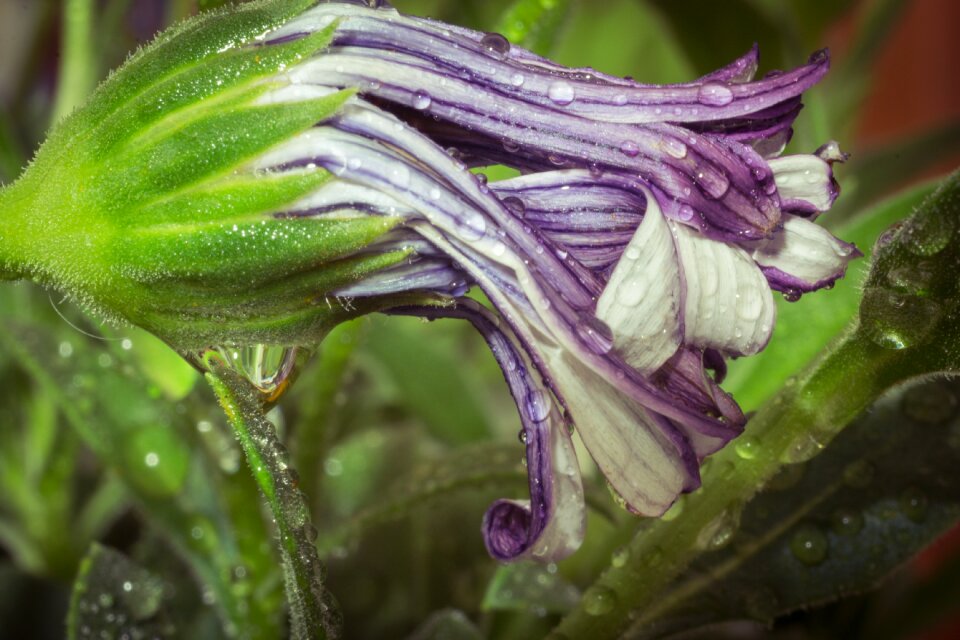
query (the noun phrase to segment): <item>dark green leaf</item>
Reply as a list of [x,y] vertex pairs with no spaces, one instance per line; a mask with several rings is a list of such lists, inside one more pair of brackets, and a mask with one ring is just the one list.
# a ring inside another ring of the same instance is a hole
[[960,520],[960,478],[953,471],[960,460],[960,382],[935,380],[897,391],[877,403],[871,412],[843,431],[824,452],[801,467],[789,467],[743,510],[740,526],[731,532],[720,551],[704,555],[635,622],[638,637],[657,637],[667,629],[678,631],[695,623],[751,618],[770,623],[776,616],[873,588],[896,568]]
[[164,604],[170,597],[162,581],[118,552],[94,543],[81,565],[73,590],[67,624],[67,635],[70,640],[81,640],[101,638],[176,638],[177,631]]

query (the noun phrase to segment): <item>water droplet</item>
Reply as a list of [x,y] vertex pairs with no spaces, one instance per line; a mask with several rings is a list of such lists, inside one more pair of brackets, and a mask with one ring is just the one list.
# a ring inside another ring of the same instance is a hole
[[611,564],[613,567],[620,568],[626,564],[630,557],[630,553],[629,548],[625,546],[615,551],[614,552],[611,557]]
[[551,407],[551,401],[544,390],[535,388],[527,394],[525,405],[526,412],[529,418],[534,422],[542,422],[549,416]]
[[620,152],[629,157],[636,157],[639,153],[639,147],[635,141],[629,140],[623,142],[620,146]]
[[520,198],[513,196],[509,196],[502,199],[502,204],[512,213],[517,217],[522,219],[524,217],[526,208],[524,203]]
[[525,77],[519,73],[515,73],[511,75],[510,83],[515,87],[519,87],[523,85],[525,81]]
[[551,83],[548,88],[548,97],[555,103],[559,105],[566,105],[571,103],[575,98],[575,89],[568,83],[562,80]]
[[589,349],[595,353],[601,355],[608,353],[612,348],[614,339],[613,332],[607,324],[589,312],[581,313],[575,326],[577,333]]
[[792,553],[802,563],[809,566],[815,566],[820,564],[827,558],[829,543],[825,534],[818,528],[812,525],[804,525],[791,536],[790,547]]
[[562,156],[554,154],[548,154],[548,161],[552,164],[556,166],[563,166],[567,164],[566,160]]
[[684,496],[680,496],[668,510],[661,516],[661,520],[667,521],[671,521],[675,519],[684,512],[685,500]]
[[476,241],[484,237],[487,228],[486,221],[483,215],[475,211],[465,212],[463,217],[459,222],[457,229],[458,235],[463,239],[469,242]]
[[526,429],[520,429],[517,435],[518,439],[521,444],[527,444],[528,438],[528,434]]
[[490,54],[498,58],[502,58],[506,57],[510,50],[511,46],[509,41],[502,35],[498,33],[486,33],[482,38],[480,42],[482,48]]
[[804,433],[797,437],[786,449],[781,457],[782,462],[789,464],[794,464],[808,461],[819,453],[825,447],[812,433]]
[[584,609],[589,615],[596,616],[600,616],[610,613],[615,607],[617,603],[617,598],[615,592],[608,588],[601,586],[593,586],[584,594]]
[[613,104],[620,106],[627,104],[628,100],[627,96],[624,94],[617,94],[613,99]]
[[73,345],[69,341],[64,341],[59,343],[58,350],[59,355],[64,358],[70,358],[74,351]]
[[844,482],[849,486],[855,488],[867,488],[871,483],[875,473],[874,466],[869,462],[865,460],[858,460],[851,463],[844,469],[843,476]]
[[738,456],[745,460],[751,460],[757,457],[760,450],[759,441],[749,436],[745,436],[741,435],[735,440],[734,445],[735,450]]
[[706,196],[714,199],[718,199],[724,196],[729,189],[730,184],[728,178],[723,174],[707,167],[702,167],[696,176],[696,180]]
[[944,424],[957,414],[958,399],[951,385],[943,381],[937,380],[912,387],[905,393],[901,402],[901,407],[905,415],[914,420],[928,424]]
[[725,510],[710,522],[704,526],[697,536],[697,546],[702,549],[711,550],[718,550],[728,545],[732,540],[739,525],[741,509],[736,507]]
[[693,219],[695,215],[695,211],[690,205],[686,204],[681,204],[677,210],[677,218],[681,221],[687,222]]
[[934,268],[928,262],[922,261],[915,264],[892,269],[887,275],[887,279],[892,288],[905,293],[921,296],[925,296],[931,294],[931,286],[935,275]]
[[626,306],[636,306],[645,297],[648,290],[649,282],[644,276],[640,276],[631,280],[621,283],[616,292],[616,298],[619,303]]
[[906,517],[913,522],[921,522],[925,519],[928,507],[929,501],[925,493],[914,486],[905,490],[901,495],[899,501],[900,507]]
[[665,138],[662,143],[664,149],[667,154],[677,159],[681,159],[687,156],[687,146],[682,142],[673,138]]
[[306,352],[299,348],[267,345],[261,344],[237,349],[218,349],[220,353],[231,367],[246,378],[257,390],[275,400],[289,385],[298,367],[306,358]]
[[724,85],[713,83],[708,83],[703,85],[699,88],[697,98],[700,103],[709,106],[724,106],[733,101],[733,94],[730,88]]
[[861,328],[870,340],[879,346],[887,349],[898,350],[907,348],[926,342],[940,319],[942,312],[941,306],[932,300],[898,293],[882,287],[869,287],[864,292],[860,310],[861,320]]
[[414,109],[421,110],[428,109],[432,103],[432,99],[430,95],[423,90],[413,93],[413,101],[412,105]]
[[949,243],[954,233],[955,225],[952,217],[945,215],[928,215],[913,217],[904,224],[900,237],[906,243],[906,247],[914,254],[922,256],[932,256],[943,250]]
[[850,509],[838,509],[831,515],[831,523],[833,531],[839,535],[852,536],[857,534],[862,530],[864,523],[864,516],[858,511]]

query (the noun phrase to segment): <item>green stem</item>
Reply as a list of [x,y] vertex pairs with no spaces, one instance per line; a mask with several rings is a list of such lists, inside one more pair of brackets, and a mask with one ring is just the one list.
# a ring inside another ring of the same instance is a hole
[[[648,623],[662,608],[660,600],[674,581],[696,557],[709,548],[711,534],[722,525],[735,525],[743,505],[786,464],[805,461],[820,451],[829,440],[892,385],[918,373],[901,351],[883,350],[858,332],[837,343],[814,368],[769,401],[750,422],[738,446],[730,446],[714,456],[704,475],[703,487],[684,499],[682,515],[674,519],[654,521],[628,544],[630,560],[621,567],[610,567],[590,589],[576,609],[571,612],[552,633],[550,638],[617,638],[641,620]],[[748,455],[739,454],[745,441],[752,443]],[[595,606],[597,600],[614,603],[612,608]]]
[[58,122],[82,102],[92,91],[95,85],[97,66],[93,42],[94,18],[94,0],[64,0],[63,15],[63,41],[60,62],[58,90],[53,112],[53,123]]
[[265,498],[278,530],[294,639],[333,637],[337,635],[338,620],[335,606],[324,587],[322,566],[314,543],[316,535],[303,494],[298,489],[298,475],[288,466],[287,455],[280,442],[273,426],[264,416],[261,403],[247,383],[229,368],[225,361],[214,351],[203,356],[209,371],[206,377],[214,390],[241,444],[256,482]]

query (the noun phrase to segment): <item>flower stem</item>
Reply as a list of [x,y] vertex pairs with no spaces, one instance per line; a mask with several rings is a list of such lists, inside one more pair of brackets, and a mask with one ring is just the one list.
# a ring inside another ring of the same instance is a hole
[[58,90],[52,116],[54,124],[66,116],[90,94],[95,86],[97,66],[93,42],[94,20],[94,0],[64,0],[63,13],[63,40],[60,61]]
[[203,357],[208,370],[207,376],[239,440],[255,479],[266,500],[277,527],[284,570],[287,596],[294,639],[336,637],[340,619],[335,604],[324,587],[324,573],[315,545],[316,531],[310,521],[309,511],[304,496],[298,488],[298,475],[288,466],[288,455],[277,437],[274,427],[264,416],[261,404],[249,384],[229,368],[220,355],[211,351]]

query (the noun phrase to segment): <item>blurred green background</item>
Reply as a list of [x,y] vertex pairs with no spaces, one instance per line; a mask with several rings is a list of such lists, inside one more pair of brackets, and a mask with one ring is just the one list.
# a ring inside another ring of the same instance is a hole
[[[61,299],[27,284],[2,284],[0,296],[0,639],[84,637],[84,629],[107,629],[113,638],[132,628],[161,637],[280,637],[285,633],[282,586],[272,534],[237,446],[211,394],[195,372],[157,340],[133,329],[104,327]],[[589,533],[583,549],[560,566],[500,568],[486,556],[478,529],[484,511],[496,497],[524,497],[526,480],[515,409],[483,340],[457,322],[371,317],[342,326],[319,348],[292,391],[271,414],[293,456],[301,487],[310,498],[331,589],[342,606],[348,638],[539,638],[553,627],[635,531],[639,523],[618,509],[595,474],[588,479]],[[807,94],[790,149],[807,152],[834,138],[853,158],[836,172],[844,194],[823,222],[867,251],[883,228],[906,214],[960,158],[960,83],[954,82],[960,54],[960,4],[948,0],[807,2],[803,0],[525,0],[395,0],[399,10],[483,30],[495,30],[558,61],[656,83],[685,81],[707,73],[760,43],[762,72],[799,64],[814,50],[830,45],[835,63],[828,79]],[[883,628],[888,637],[953,637],[960,579],[956,532],[879,587],[843,602],[780,617],[774,631],[755,621],[710,628],[701,637],[867,637]],[[57,0],[0,0],[0,179],[11,181],[41,142],[56,108],[61,70],[77,73],[62,61],[63,7]],[[758,358],[734,363],[727,386],[748,410],[754,410],[838,334],[854,315],[866,260],[833,290],[783,305],[771,348]],[[95,17],[90,77],[101,78],[166,24],[218,3],[176,0],[102,0]],[[936,607],[890,608],[889,602],[933,602],[929,590],[947,602]],[[891,628],[891,615],[908,620]]]

